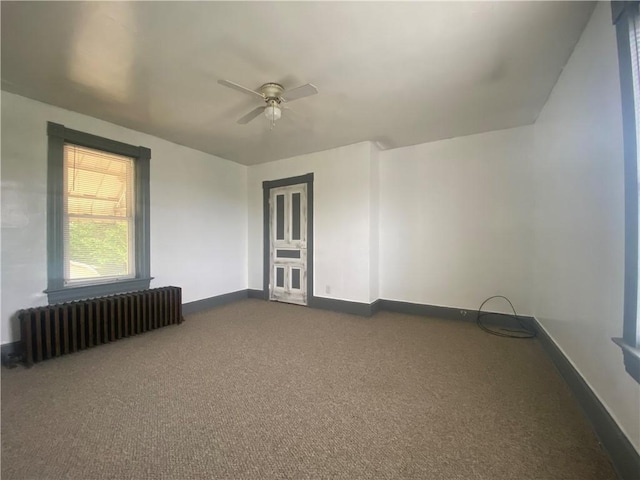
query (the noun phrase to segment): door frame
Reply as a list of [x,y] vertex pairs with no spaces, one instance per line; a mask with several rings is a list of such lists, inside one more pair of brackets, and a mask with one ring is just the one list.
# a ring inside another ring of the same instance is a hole
[[307,192],[307,262],[306,268],[307,276],[307,306],[311,306],[315,297],[313,293],[313,248],[314,244],[313,239],[313,191],[314,173],[309,173],[304,175],[269,181],[263,181],[263,298],[269,301],[270,257],[270,210],[269,205],[271,189],[281,187],[302,184],[306,184]]

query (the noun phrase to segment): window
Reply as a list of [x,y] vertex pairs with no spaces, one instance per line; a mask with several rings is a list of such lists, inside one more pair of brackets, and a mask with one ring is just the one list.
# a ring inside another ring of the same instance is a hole
[[148,288],[150,280],[149,255],[149,170],[150,150],[79,132],[54,123],[48,123],[49,144],[48,173],[48,290],[49,303],[55,303]]
[[640,269],[640,256],[638,251],[640,199],[639,193],[638,150],[637,146],[640,139],[640,75],[639,71],[640,57],[640,15],[637,1],[612,1],[612,20],[616,26],[618,50],[623,120],[625,177],[625,281],[624,304],[623,337],[613,339],[622,348],[625,367],[628,373],[640,383],[640,353],[639,290],[638,274]]
[[64,277],[65,285],[113,279],[135,278],[134,223],[133,194],[134,159],[76,145],[64,143],[64,212],[63,219]]

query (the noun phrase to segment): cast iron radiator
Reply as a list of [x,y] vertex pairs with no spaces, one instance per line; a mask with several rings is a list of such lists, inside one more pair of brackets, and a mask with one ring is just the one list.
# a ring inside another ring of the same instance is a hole
[[147,290],[22,310],[18,313],[21,329],[21,339],[25,363],[29,365],[36,362],[74,352],[169,325],[182,323],[181,287],[164,287]]

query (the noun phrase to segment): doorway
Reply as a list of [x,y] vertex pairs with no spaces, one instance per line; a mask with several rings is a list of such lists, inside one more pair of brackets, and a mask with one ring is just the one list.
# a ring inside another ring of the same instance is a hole
[[265,299],[302,305],[308,305],[313,293],[313,173],[302,176],[263,182],[264,240],[264,273],[263,290]]

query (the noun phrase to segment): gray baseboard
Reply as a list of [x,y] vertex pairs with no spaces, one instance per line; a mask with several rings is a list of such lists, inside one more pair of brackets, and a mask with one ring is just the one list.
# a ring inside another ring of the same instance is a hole
[[[460,308],[447,307],[413,303],[400,301],[380,299],[378,311],[389,311],[399,313],[445,319],[475,322],[479,311]],[[483,317],[482,322],[489,325],[508,328],[514,326],[514,322],[513,317],[498,313],[486,312],[483,310],[487,315]],[[518,318],[529,328],[536,329],[535,320],[529,316],[518,315]]]
[[263,290],[249,289],[248,290],[248,298],[252,298],[261,299],[267,300],[268,299]]
[[22,341],[17,341],[0,345],[0,358],[2,359],[2,363],[6,364],[11,355],[22,354]]
[[572,391],[576,399],[592,426],[600,442],[607,452],[620,479],[627,480],[640,480],[640,456],[631,443],[605,408],[577,370],[573,366],[551,338],[535,319],[532,319],[538,332],[538,339],[561,375]]
[[371,315],[375,315],[377,313],[382,310],[383,302],[383,300],[379,299],[377,299],[377,300],[370,304],[370,307]]
[[423,304],[419,304],[401,301],[381,299],[379,310],[406,314],[440,318],[444,319],[465,320],[475,320],[475,313],[467,310],[461,309]]
[[309,307],[333,311],[342,313],[351,314],[369,317],[374,313],[374,304],[376,309],[379,302],[375,302],[371,304],[367,303],[348,301],[315,296],[309,299]]
[[[386,311],[437,318],[475,322],[479,311],[456,308],[413,303],[393,300],[379,299],[371,303],[358,302],[315,296],[309,299],[309,307],[362,316],[369,317],[381,311]],[[501,314],[493,314],[483,318],[483,323],[495,326],[513,327],[513,319]],[[263,291],[249,289],[248,294],[249,298],[267,299]],[[529,328],[535,328],[535,323],[532,317],[517,315]]]
[[195,313],[244,299],[248,298],[248,291],[247,289],[207,298],[183,304],[183,315],[187,315]]
[[[378,311],[379,300],[371,304],[359,302],[341,300],[323,297],[309,296],[308,301],[308,307],[326,310],[369,317],[374,313]],[[248,294],[249,298],[268,300],[268,294],[261,290],[249,289]]]

